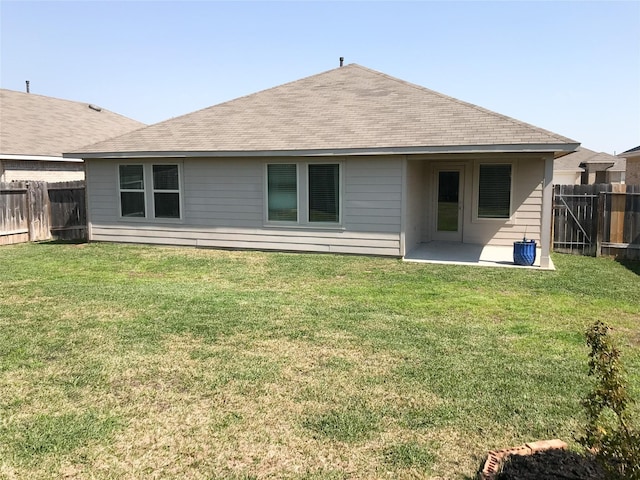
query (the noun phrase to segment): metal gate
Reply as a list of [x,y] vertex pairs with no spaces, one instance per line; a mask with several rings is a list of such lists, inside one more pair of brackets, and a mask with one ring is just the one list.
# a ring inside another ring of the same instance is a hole
[[640,258],[640,185],[608,184],[596,184],[592,185],[554,185],[554,200],[553,249],[557,252],[596,256],[607,255],[619,258],[636,259]]
[[553,250],[557,252],[595,256],[597,244],[598,210],[598,203],[599,192],[594,189],[595,185],[555,185],[553,206],[554,212]]

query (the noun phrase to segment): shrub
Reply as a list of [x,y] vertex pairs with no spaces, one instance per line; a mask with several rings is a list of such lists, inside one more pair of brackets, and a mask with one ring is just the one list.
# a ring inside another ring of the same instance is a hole
[[629,480],[640,480],[640,431],[631,425],[625,408],[633,401],[629,396],[619,349],[615,347],[609,332],[610,328],[599,320],[586,333],[587,345],[591,348],[589,364],[589,375],[595,378],[594,388],[582,403],[586,411],[587,421],[584,436],[578,439],[580,443],[594,453],[597,459],[612,477]]

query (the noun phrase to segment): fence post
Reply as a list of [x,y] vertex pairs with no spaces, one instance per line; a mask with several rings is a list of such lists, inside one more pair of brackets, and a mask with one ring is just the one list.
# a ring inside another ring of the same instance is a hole
[[596,257],[601,256],[602,243],[604,230],[605,204],[605,198],[606,192],[600,191],[598,197],[598,219],[596,237]]
[[33,188],[31,182],[27,182],[25,185],[26,189],[27,219],[27,224],[29,239],[30,243],[34,241],[35,236],[34,227],[33,229],[34,207]]

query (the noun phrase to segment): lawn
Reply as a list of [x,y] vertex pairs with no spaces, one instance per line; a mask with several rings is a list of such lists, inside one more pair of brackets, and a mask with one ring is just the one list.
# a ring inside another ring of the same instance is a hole
[[[559,437],[575,448],[583,419],[580,402],[589,388],[584,330],[597,319],[610,323],[622,352],[633,396],[640,401],[640,264],[623,265],[609,259],[554,255],[556,272],[404,263],[396,259],[344,256],[202,250],[105,244],[73,245],[42,243],[0,247],[0,479],[140,479],[371,479],[378,478],[471,479],[489,450]],[[636,422],[640,417],[640,405],[632,407]]]

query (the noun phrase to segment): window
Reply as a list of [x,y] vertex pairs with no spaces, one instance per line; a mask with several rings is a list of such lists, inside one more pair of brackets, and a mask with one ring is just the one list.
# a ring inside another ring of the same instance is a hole
[[180,197],[178,175],[178,165],[153,165],[153,184],[154,210],[156,218],[180,218]]
[[[119,165],[120,213],[122,217],[134,218],[180,219],[180,197],[179,166],[175,164],[157,164],[155,165]],[[147,212],[147,205],[151,206]]]
[[511,164],[482,164],[479,166],[478,195],[478,218],[491,218],[502,219],[509,218],[511,213]]
[[145,201],[143,165],[119,165],[119,172],[120,199],[121,211],[122,217],[145,217]]
[[309,222],[324,222],[339,223],[339,164],[309,164],[308,169],[309,201]]
[[267,166],[268,189],[268,221],[282,221],[297,222],[298,216],[297,168],[295,164],[272,164]]
[[319,224],[336,224],[341,222],[340,205],[341,199],[340,164],[305,163],[301,164],[267,164],[266,169],[267,204],[266,213],[267,222],[287,222],[309,226]]

